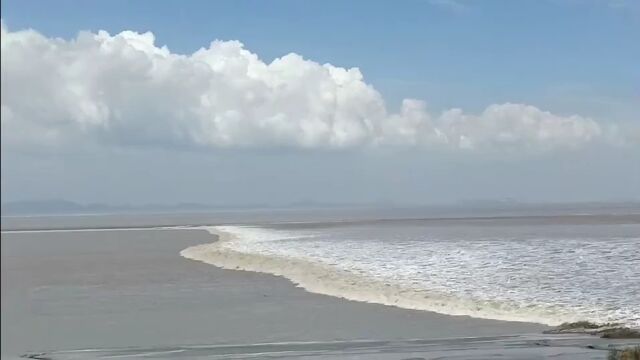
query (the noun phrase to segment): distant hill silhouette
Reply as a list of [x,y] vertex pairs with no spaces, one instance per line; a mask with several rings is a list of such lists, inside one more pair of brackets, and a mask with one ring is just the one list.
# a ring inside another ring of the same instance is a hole
[[214,209],[217,207],[208,205],[195,203],[183,203],[172,205],[150,204],[137,206],[127,205],[113,205],[97,203],[82,204],[66,200],[61,200],[56,199],[52,200],[16,201],[3,203],[1,207],[2,216],[11,215],[38,215],[61,214],[98,214],[128,212],[152,212],[157,211],[161,212],[168,211],[201,211]]
[[213,204],[193,203],[126,205],[113,205],[101,203],[93,203],[83,204],[71,201],[59,199],[45,200],[19,201],[1,203],[1,216],[63,215],[98,214],[131,213],[182,213],[227,210],[276,209],[311,209],[384,208],[417,208],[447,210],[455,209],[478,210],[526,210],[547,209],[581,211],[596,210],[605,207],[611,210],[619,209],[632,210],[640,213],[640,201],[633,200],[627,201],[604,202],[560,203],[525,203],[512,199],[486,200],[467,200],[452,204],[429,205],[407,204],[399,204],[388,201],[380,201],[369,203],[353,203],[321,202],[310,200],[306,200],[277,205],[260,203],[248,204]]
[[133,205],[113,205],[98,203],[81,204],[76,202],[58,199],[50,200],[16,201],[2,203],[1,208],[2,216],[50,215],[102,214],[117,213],[138,213],[191,212],[200,212],[220,210],[288,208],[292,209],[329,208],[339,208],[365,206],[381,206],[381,203],[369,204],[334,203],[328,202],[302,201],[281,205],[273,205],[261,203],[232,205],[223,204],[211,205],[199,203],[157,204]]

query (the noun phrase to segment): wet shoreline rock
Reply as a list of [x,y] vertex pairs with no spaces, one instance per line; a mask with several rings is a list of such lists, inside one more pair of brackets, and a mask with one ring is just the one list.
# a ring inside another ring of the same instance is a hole
[[542,332],[548,334],[585,334],[597,336],[610,339],[633,339],[640,338],[640,330],[628,328],[615,323],[598,324],[585,321],[578,321],[580,322],[564,323],[553,329]]

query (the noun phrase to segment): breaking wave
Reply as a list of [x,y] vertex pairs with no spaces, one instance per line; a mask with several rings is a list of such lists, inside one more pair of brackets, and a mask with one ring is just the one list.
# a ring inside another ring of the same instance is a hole
[[[283,277],[309,292],[332,296],[350,300],[453,315],[458,315],[497,320],[531,322],[549,325],[557,325],[563,322],[586,320],[597,322],[618,321],[637,328],[639,320],[637,313],[635,317],[626,313],[620,314],[619,310],[607,312],[599,309],[592,311],[576,311],[570,306],[564,306],[548,302],[499,301],[449,293],[441,289],[425,287],[421,284],[409,284],[403,280],[401,276],[380,277],[365,271],[357,271],[336,265],[336,258],[333,263],[320,257],[313,257],[313,245],[300,245],[304,253],[304,246],[310,246],[306,250],[310,256],[298,256],[285,248],[290,242],[313,237],[313,233],[297,232],[293,234],[258,227],[224,226],[201,227],[217,236],[219,241],[190,247],[180,252],[183,257],[213,265],[221,268],[265,273]],[[274,245],[266,247],[257,244],[277,244],[279,251],[273,251]],[[349,261],[348,256],[337,261]],[[435,273],[444,269],[432,269]]]

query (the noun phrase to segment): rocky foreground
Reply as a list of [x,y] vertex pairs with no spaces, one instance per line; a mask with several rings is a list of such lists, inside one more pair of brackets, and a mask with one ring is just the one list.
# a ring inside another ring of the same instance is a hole
[[585,321],[579,321],[581,322],[563,323],[554,329],[545,331],[544,334],[587,334],[602,337],[600,338],[621,339],[631,339],[640,338],[640,330],[625,327],[615,323],[598,324]]

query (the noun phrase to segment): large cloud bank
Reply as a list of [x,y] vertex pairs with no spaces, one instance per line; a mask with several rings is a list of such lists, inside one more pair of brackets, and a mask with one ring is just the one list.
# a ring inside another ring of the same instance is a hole
[[153,34],[126,31],[113,36],[103,31],[96,33],[82,32],[74,40],[48,38],[33,30],[10,31],[2,24],[2,136],[5,143],[35,144],[55,146],[81,141],[111,145],[213,147],[258,147],[345,148],[363,146],[434,146],[455,149],[550,149],[562,147],[576,147],[605,138],[606,131],[596,121],[579,116],[558,116],[529,105],[509,104],[490,105],[481,113],[476,115],[453,109],[434,115],[428,112],[424,103],[417,100],[404,100],[398,113],[389,113],[381,94],[364,81],[358,68],[347,69],[327,64],[322,65],[292,53],[266,64],[237,41],[216,41],[190,55],[176,54],[155,45]]

